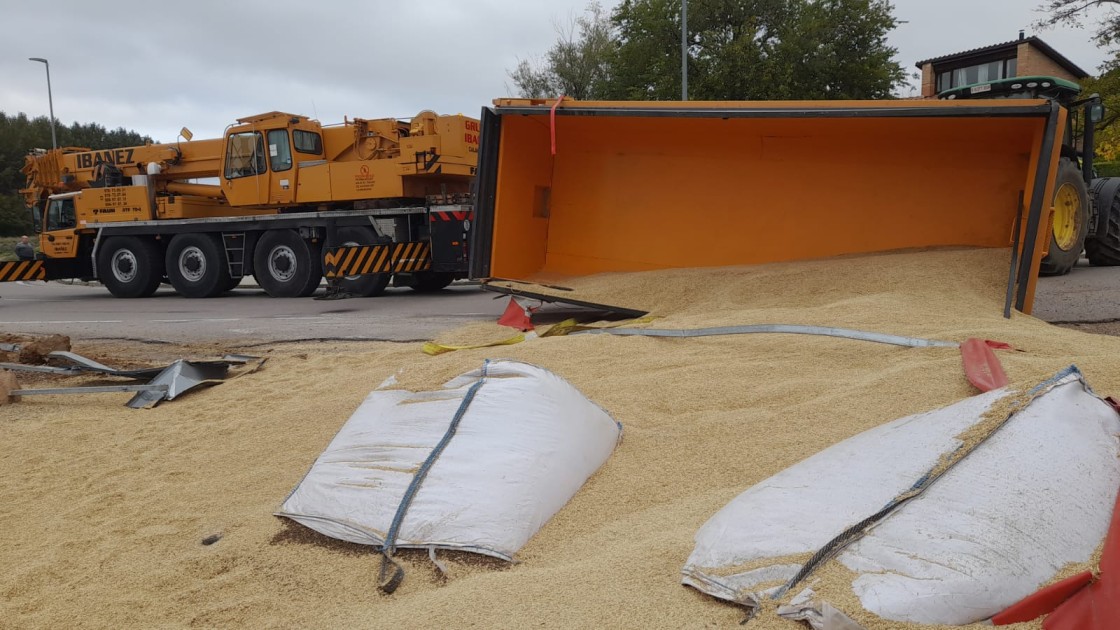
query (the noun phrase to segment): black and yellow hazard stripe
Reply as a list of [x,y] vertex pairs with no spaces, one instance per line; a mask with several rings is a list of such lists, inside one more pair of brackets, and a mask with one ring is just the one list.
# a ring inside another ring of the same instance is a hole
[[324,277],[334,278],[381,273],[416,272],[431,269],[431,257],[430,244],[426,242],[410,242],[386,244],[338,247],[329,249],[324,256]]
[[393,272],[415,272],[427,270],[431,267],[430,245],[425,242],[412,242],[395,244]]
[[35,260],[33,261],[28,261],[6,262],[0,263],[0,282],[26,281],[29,280],[46,280],[46,272],[43,260]]

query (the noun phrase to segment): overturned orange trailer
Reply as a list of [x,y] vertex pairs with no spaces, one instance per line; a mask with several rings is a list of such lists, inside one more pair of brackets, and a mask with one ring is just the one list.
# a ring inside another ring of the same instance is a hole
[[472,231],[471,277],[530,280],[543,274],[568,276],[668,268],[743,265],[917,248],[960,246],[1014,248],[1007,307],[1030,313],[1041,260],[1049,243],[1051,203],[1067,110],[1052,100],[736,102],[593,102],[504,99],[483,110],[476,213]]

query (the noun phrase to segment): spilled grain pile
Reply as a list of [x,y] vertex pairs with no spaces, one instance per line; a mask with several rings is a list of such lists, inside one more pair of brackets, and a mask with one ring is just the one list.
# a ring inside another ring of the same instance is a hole
[[[958,352],[951,348],[913,349],[819,337],[766,334],[684,340],[583,336],[534,339],[518,345],[424,357],[416,344],[275,348],[265,370],[148,411],[125,410],[121,396],[29,399],[17,406],[0,407],[0,519],[7,543],[0,548],[0,623],[28,627],[72,626],[559,627],[567,628],[736,626],[744,612],[680,585],[680,572],[699,526],[744,489],[842,439],[895,418],[944,406],[974,393],[963,378]],[[365,396],[391,373],[407,388],[431,387],[490,358],[507,357],[542,365],[567,379],[625,425],[623,442],[601,470],[523,549],[515,565],[450,554],[450,579],[440,580],[424,554],[401,553],[409,577],[392,597],[376,594],[376,559],[369,548],[332,541],[270,515]],[[1020,351],[1000,353],[1013,384],[1036,382],[1075,362],[1100,394],[1120,393],[1120,340],[1056,328],[1027,316],[1000,317],[1008,252],[971,250],[897,254],[747,268],[656,272],[586,278],[580,290],[609,302],[653,311],[659,328],[768,323],[818,324],[956,341],[975,336],[1008,342]],[[481,326],[447,342],[488,339],[496,332]],[[797,628],[792,622],[759,619],[748,628]]]

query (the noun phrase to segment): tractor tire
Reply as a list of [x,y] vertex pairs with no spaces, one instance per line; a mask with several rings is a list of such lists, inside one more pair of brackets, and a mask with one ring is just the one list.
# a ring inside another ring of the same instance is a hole
[[419,272],[413,274],[410,283],[407,285],[413,290],[422,293],[429,293],[439,291],[450,285],[453,280],[453,275],[449,273],[431,272]]
[[254,277],[267,294],[273,297],[306,297],[318,290],[322,277],[321,245],[304,240],[296,231],[289,229],[278,229],[264,232],[253,251]]
[[1073,161],[1063,157],[1059,162],[1053,202],[1054,213],[1050,235],[1050,243],[1048,252],[1041,262],[1040,275],[1047,276],[1063,275],[1069,273],[1080,257],[1089,228],[1089,206],[1088,191],[1081,172]]
[[98,278],[114,297],[123,298],[135,298],[151,296],[159,288],[164,272],[163,254],[158,244],[153,240],[131,236],[107,238],[98,254]]
[[1098,219],[1098,231],[1093,237],[1087,240],[1085,248],[1090,264],[1094,266],[1120,266],[1120,194],[1114,194],[1111,199],[1102,199],[1099,194],[1107,187],[1107,178],[1094,180],[1092,192],[1098,213],[1102,215]]
[[[361,297],[374,297],[382,294],[388,285],[392,277],[392,273],[378,273],[374,274],[349,276],[340,279],[339,286],[344,292]],[[380,238],[373,228],[361,226],[340,227],[337,232],[337,241],[344,246],[367,245],[390,242],[389,240]]]
[[168,280],[179,294],[188,298],[209,298],[224,292],[231,282],[225,251],[219,238],[209,234],[194,233],[196,234],[179,234],[172,238],[168,246],[166,257],[166,271]]

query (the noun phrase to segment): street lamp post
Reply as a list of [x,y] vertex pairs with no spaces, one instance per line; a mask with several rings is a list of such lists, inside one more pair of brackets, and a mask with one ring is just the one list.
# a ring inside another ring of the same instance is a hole
[[687,57],[687,0],[682,0],[681,21],[681,55],[682,77],[681,89],[682,91],[682,101],[688,101]]
[[48,89],[48,96],[50,117],[50,121],[52,141],[52,149],[57,149],[57,140],[55,128],[55,120],[53,112],[53,98],[51,92],[49,65],[48,59],[42,58],[29,58],[30,61],[39,62],[44,64],[46,68],[46,72]]

